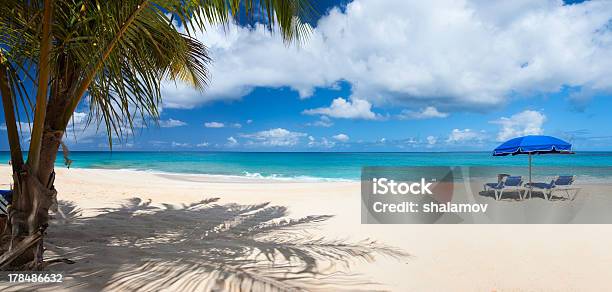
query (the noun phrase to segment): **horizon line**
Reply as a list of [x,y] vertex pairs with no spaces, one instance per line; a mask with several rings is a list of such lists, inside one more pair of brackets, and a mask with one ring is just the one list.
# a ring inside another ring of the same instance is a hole
[[[119,153],[148,153],[152,152],[161,153],[176,153],[180,152],[195,153],[301,153],[299,154],[308,153],[327,153],[331,154],[335,153],[339,154],[346,153],[344,154],[359,153],[391,153],[389,154],[398,153],[396,154],[403,153],[492,153],[493,150],[477,150],[455,151],[242,151],[220,150],[71,150],[70,153],[79,152],[96,152]],[[612,150],[585,150],[581,151],[573,151],[577,153],[583,153],[612,152]],[[0,150],[2,152],[10,153],[10,150]],[[23,153],[27,153],[30,151],[23,151]],[[60,151],[57,155],[61,155]]]

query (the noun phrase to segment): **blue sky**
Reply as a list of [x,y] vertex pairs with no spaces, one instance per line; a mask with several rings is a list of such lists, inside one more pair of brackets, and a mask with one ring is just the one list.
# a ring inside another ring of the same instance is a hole
[[[356,0],[351,2],[323,1],[317,3],[321,18],[313,20],[313,33],[304,45],[286,47],[277,35],[256,24],[248,28],[233,23],[227,31],[213,28],[196,36],[209,46],[214,61],[210,87],[204,92],[195,91],[180,84],[165,83],[160,127],[140,125],[127,139],[115,142],[114,150],[265,151],[428,151],[491,150],[503,140],[519,135],[532,134],[554,135],[571,141],[577,150],[612,150],[612,127],[608,113],[612,103],[612,3],[603,1],[564,3],[557,1],[513,1],[501,4],[484,1],[401,1],[383,8],[373,0]],[[66,140],[72,150],[107,150],[106,137],[93,126],[83,128],[87,106],[84,102],[75,116],[75,125]],[[0,149],[7,150],[6,131],[1,131]]]

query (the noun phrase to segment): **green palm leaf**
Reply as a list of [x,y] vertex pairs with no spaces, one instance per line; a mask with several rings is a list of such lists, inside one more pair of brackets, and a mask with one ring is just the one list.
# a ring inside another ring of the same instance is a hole
[[[188,83],[202,91],[208,83],[208,66],[211,61],[205,46],[192,35],[197,31],[204,30],[213,25],[224,25],[242,15],[254,21],[265,23],[272,32],[278,29],[286,43],[302,40],[308,35],[311,26],[301,21],[313,11],[307,0],[206,0],[163,0],[153,1],[139,0],[117,1],[83,0],[54,0],[52,31],[50,100],[58,99],[65,104],[60,114],[52,116],[59,120],[55,126],[63,131],[84,96],[92,116],[90,120],[103,124],[111,142],[112,136],[121,137],[138,122],[149,117],[156,119],[162,98],[160,89],[162,81],[166,79]],[[39,1],[23,1],[7,0],[0,4],[0,48],[8,62],[16,69],[11,87],[23,89],[24,81],[30,80],[37,88],[35,76],[39,60],[40,48],[41,22],[43,15],[43,3]],[[26,112],[28,116],[34,111],[34,103],[26,90],[15,90],[23,108],[17,112]]]

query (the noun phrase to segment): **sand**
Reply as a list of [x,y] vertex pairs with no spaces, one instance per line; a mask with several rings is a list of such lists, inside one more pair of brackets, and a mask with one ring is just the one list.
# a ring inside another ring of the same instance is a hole
[[[43,291],[128,291],[132,290],[173,291],[199,291],[272,287],[318,290],[469,291],[604,291],[611,286],[610,271],[612,264],[612,226],[605,225],[361,225],[360,220],[360,184],[356,182],[306,182],[241,179],[193,175],[172,175],[122,170],[58,169],[56,183],[62,214],[55,214],[46,239],[48,259],[69,258],[74,264],[58,263],[51,265],[46,272],[64,274],[63,284],[9,284],[5,278],[0,283],[1,290],[39,289]],[[0,184],[10,184],[10,169],[4,165],[0,170]],[[282,218],[304,219],[295,222]],[[200,205],[189,205],[207,199]]]

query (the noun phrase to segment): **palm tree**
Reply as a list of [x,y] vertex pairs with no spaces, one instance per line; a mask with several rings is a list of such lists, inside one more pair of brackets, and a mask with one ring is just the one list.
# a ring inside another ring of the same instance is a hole
[[[135,119],[150,117],[156,122],[161,96],[160,87],[163,80],[186,82],[202,90],[207,83],[209,58],[205,46],[192,36],[194,32],[203,30],[210,25],[226,24],[237,16],[261,20],[271,30],[277,28],[287,44],[302,39],[310,27],[301,20],[311,8],[306,0],[133,0],[113,1],[91,0],[3,0],[0,4],[0,87],[11,156],[14,186],[12,204],[9,215],[10,237],[7,250],[0,258],[0,265],[11,263],[11,267],[40,267],[42,260],[42,237],[47,226],[49,209],[56,200],[56,192],[53,186],[55,159],[72,116],[80,103],[89,106],[89,121],[104,125],[111,148],[113,137],[122,137],[126,131],[121,129],[133,127]],[[29,134],[29,149],[26,161],[22,151],[21,138]],[[30,132],[22,128],[22,116],[30,123]]]

